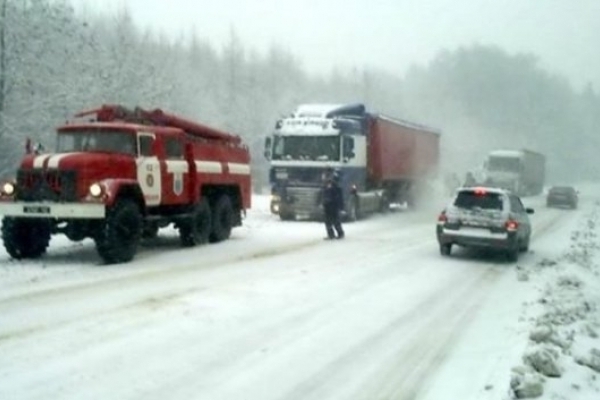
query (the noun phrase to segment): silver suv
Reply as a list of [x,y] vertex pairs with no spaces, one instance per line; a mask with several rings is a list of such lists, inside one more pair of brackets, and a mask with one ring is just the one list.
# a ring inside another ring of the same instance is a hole
[[533,214],[533,209],[524,207],[519,197],[504,189],[484,187],[459,188],[452,202],[439,215],[437,225],[437,236],[441,254],[446,256],[450,254],[453,245],[468,247],[474,247],[498,249],[504,252],[510,261],[517,261],[520,251],[528,251],[531,234],[531,225],[528,214]]

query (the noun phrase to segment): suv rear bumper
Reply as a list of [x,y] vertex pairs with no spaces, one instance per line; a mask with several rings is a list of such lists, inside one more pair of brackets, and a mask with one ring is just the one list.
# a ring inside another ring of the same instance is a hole
[[458,230],[447,229],[439,225],[437,227],[437,238],[440,245],[454,244],[466,247],[472,247],[491,248],[505,250],[513,249],[517,244],[517,232],[503,232],[493,233],[486,229]]

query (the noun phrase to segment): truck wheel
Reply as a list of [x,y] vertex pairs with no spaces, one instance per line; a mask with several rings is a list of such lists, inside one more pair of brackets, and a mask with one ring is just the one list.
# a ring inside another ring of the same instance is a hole
[[2,233],[5,249],[10,256],[15,259],[38,258],[45,253],[50,241],[51,233],[51,227],[49,222],[45,220],[24,218],[4,217],[2,221]]
[[193,215],[183,222],[179,224],[179,230],[181,245],[185,247],[191,247],[207,243],[208,241],[211,230],[211,211],[210,206],[207,200],[203,198],[194,208]]
[[348,205],[346,215],[346,220],[349,222],[353,222],[357,221],[360,217],[359,208],[359,204],[357,196],[353,195],[349,198]]
[[212,229],[209,238],[210,242],[219,242],[228,239],[231,233],[233,217],[233,208],[229,196],[223,195],[217,200],[212,213]]
[[138,244],[141,238],[143,226],[143,217],[137,204],[133,201],[129,199],[120,199],[108,211],[103,225],[101,229],[95,237],[96,247],[99,254],[105,263],[109,264],[125,262],[132,260],[136,253]]
[[279,212],[280,220],[285,221],[290,221],[295,220],[295,216],[293,213],[285,212],[283,213]]

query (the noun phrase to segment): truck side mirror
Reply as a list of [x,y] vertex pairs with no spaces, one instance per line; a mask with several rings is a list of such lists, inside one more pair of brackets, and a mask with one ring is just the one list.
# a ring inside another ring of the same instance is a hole
[[354,139],[351,137],[344,137],[343,142],[343,158],[346,159],[351,159],[355,157],[354,148]]
[[271,158],[271,154],[272,140],[273,139],[269,136],[265,138],[264,151],[264,157],[268,160],[272,159]]

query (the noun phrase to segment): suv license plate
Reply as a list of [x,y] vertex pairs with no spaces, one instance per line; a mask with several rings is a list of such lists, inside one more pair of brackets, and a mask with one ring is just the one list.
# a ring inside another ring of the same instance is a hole
[[23,206],[23,212],[27,214],[50,214],[50,206]]

